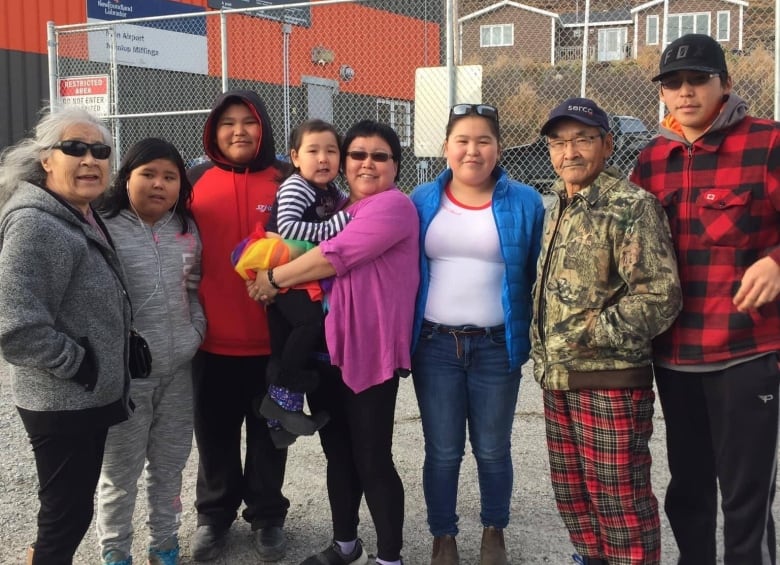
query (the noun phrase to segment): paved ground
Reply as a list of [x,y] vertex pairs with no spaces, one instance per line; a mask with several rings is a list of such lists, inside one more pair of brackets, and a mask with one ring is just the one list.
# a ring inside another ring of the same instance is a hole
[[[513,449],[515,480],[511,522],[505,533],[511,564],[571,564],[571,546],[556,510],[549,481],[540,391],[526,367],[514,424]],[[17,414],[13,408],[5,371],[0,371],[0,564],[22,563],[25,548],[34,534],[34,517],[37,509],[35,468],[31,452]],[[292,502],[287,524],[289,553],[280,565],[298,564],[309,554],[328,545],[331,533],[324,477],[324,461],[317,438],[301,438],[290,450],[285,492]],[[395,459],[406,489],[405,558],[406,565],[425,565],[429,562],[430,540],[426,524],[421,486],[422,434],[411,381],[404,380],[401,387],[396,418]],[[465,565],[478,564],[481,530],[478,517],[479,499],[473,458],[469,453],[464,461],[459,498],[461,562]],[[198,450],[194,449],[186,470],[183,498],[185,512],[181,534],[183,556],[181,564],[189,564],[189,541],[195,526],[193,502]],[[261,563],[252,547],[249,526],[237,521],[231,531],[228,550],[216,565]],[[654,434],[651,446],[655,460],[653,478],[657,496],[662,497],[668,477],[666,469],[663,420],[657,408]],[[76,557],[76,564],[99,564],[94,532],[91,528]],[[135,525],[138,533],[134,549],[137,563],[144,563],[144,504],[141,500],[136,511]],[[664,565],[675,563],[674,541],[665,518],[662,527]],[[368,551],[375,552],[375,540],[369,515],[364,507],[360,534]],[[776,520],[780,517],[780,497],[773,508]]]

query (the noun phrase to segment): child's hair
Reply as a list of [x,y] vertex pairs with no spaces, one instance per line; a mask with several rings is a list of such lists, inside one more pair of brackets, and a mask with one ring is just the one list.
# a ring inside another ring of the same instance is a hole
[[316,133],[329,132],[334,135],[336,142],[336,146],[340,152],[341,142],[341,137],[334,126],[330,123],[320,119],[309,119],[298,125],[291,133],[289,143],[288,162],[284,163],[277,181],[281,183],[293,174],[299,173],[299,169],[293,164],[291,154],[292,150],[299,151],[303,142],[304,136],[309,133]]
[[99,202],[99,209],[108,219],[117,215],[123,210],[131,208],[128,191],[128,184],[132,171],[139,167],[157,159],[165,159],[175,164],[179,172],[180,186],[179,196],[174,207],[174,213],[182,224],[181,233],[187,233],[190,228],[190,221],[195,222],[190,209],[193,188],[187,176],[184,162],[179,152],[174,145],[165,140],[157,138],[145,138],[134,144],[124,156],[114,181]]

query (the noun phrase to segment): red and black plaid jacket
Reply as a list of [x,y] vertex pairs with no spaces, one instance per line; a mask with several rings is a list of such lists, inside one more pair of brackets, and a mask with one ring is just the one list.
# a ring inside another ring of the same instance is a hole
[[780,123],[748,117],[719,129],[713,129],[690,145],[679,139],[657,137],[640,155],[631,180],[658,197],[667,213],[677,255],[683,294],[683,310],[672,327],[654,341],[654,357],[669,364],[684,365],[715,363],[765,352],[780,351],[780,299],[749,313],[739,313],[731,302],[745,270],[756,261],[768,255],[780,264]]

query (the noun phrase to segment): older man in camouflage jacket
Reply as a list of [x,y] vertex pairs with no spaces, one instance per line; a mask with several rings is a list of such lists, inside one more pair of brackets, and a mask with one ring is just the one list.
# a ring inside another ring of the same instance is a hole
[[605,165],[614,147],[607,114],[590,99],[572,98],[555,108],[540,132],[548,137],[551,162],[559,178],[554,187],[558,197],[553,205],[544,232],[534,294],[533,351],[535,378],[543,388],[547,437],[552,482],[558,507],[577,553],[575,561],[586,564],[649,565],[660,563],[660,529],[657,502],[651,488],[649,443],[654,405],[651,339],[671,326],[681,308],[681,292],[669,226],[658,200]]

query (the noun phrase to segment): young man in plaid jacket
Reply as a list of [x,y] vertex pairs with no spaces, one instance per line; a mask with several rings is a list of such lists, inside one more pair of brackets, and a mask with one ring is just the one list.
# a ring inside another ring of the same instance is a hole
[[780,123],[748,116],[746,103],[734,94],[722,47],[707,35],[688,34],[671,43],[662,54],[659,73],[653,80],[660,84],[660,97],[668,109],[659,136],[641,152],[632,180],[658,197],[668,216],[678,258],[683,294],[683,310],[672,328],[655,341],[655,372],[667,429],[667,448],[671,479],[664,504],[680,551],[680,564],[715,564],[716,557],[717,487],[720,483],[724,521],[724,560],[726,564],[776,564],[776,546],[771,504],[775,493],[778,441],[778,403],[780,399],[780,300]]

